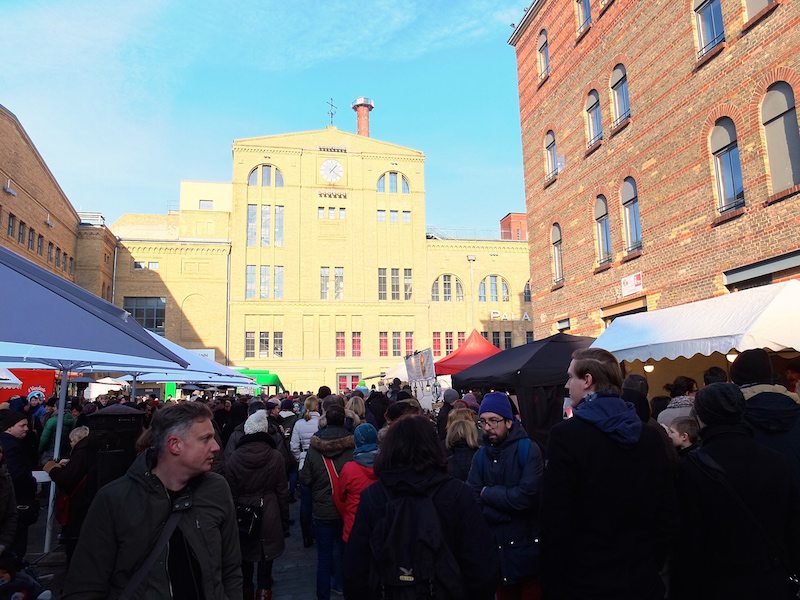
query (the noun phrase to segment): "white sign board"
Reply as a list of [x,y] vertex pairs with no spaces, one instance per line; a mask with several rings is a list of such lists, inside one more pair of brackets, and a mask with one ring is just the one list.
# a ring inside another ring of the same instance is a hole
[[215,357],[216,352],[214,348],[209,348],[205,349],[187,349],[187,350],[209,360],[216,362]]
[[624,297],[643,291],[643,285],[642,272],[638,272],[621,279],[621,295]]

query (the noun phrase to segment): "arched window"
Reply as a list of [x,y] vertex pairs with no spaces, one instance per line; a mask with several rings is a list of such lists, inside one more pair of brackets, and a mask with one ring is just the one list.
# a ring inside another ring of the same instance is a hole
[[736,129],[732,120],[726,116],[717,120],[710,136],[710,150],[713,155],[717,187],[718,203],[718,209],[720,213],[741,207],[744,203],[743,181],[737,141]]
[[549,60],[549,51],[548,46],[547,31],[543,29],[539,34],[538,47],[538,56],[537,61],[540,81],[546,78],[549,74],[550,69]]
[[610,225],[608,211],[608,204],[606,198],[601,195],[596,198],[594,210],[594,218],[596,225],[597,246],[598,254],[598,264],[603,265],[611,262],[612,257]]
[[530,280],[528,280],[525,284],[523,294],[523,301],[526,302],[530,303],[532,298],[531,293],[531,289]]
[[459,302],[464,302],[464,294],[462,282],[457,276],[450,274],[443,274],[435,280],[432,286],[431,301],[439,301],[450,302],[454,301]]
[[562,246],[562,233],[559,223],[554,223],[551,229],[552,261],[553,281],[556,285],[564,283]]
[[631,177],[627,177],[623,183],[621,193],[621,201],[624,209],[625,227],[625,233],[627,245],[626,252],[632,252],[641,249],[642,243],[640,217],[637,186],[635,180]]
[[601,114],[599,98],[599,93],[595,90],[591,90],[587,96],[586,107],[586,113],[588,129],[588,138],[587,147],[590,147],[601,140],[603,136]]
[[409,182],[405,175],[394,171],[386,173],[379,178],[377,184],[377,191],[380,192],[398,193],[398,180],[401,185],[400,191],[404,194],[410,193]]
[[800,138],[793,91],[790,85],[784,81],[780,81],[769,87],[761,106],[762,120],[765,131],[769,168],[772,184],[772,192],[776,193],[800,184]]
[[623,121],[630,116],[630,109],[628,83],[626,70],[624,65],[618,63],[614,68],[610,82],[610,86],[612,93],[615,119],[612,124],[612,128],[616,127]]
[[694,0],[694,9],[696,21],[696,26],[698,38],[698,59],[702,58],[711,50],[724,41],[725,37],[722,13],[722,9],[720,0]]
[[557,153],[555,136],[553,131],[548,131],[545,137],[544,143],[545,155],[545,165],[546,181],[553,178],[558,174],[557,159]]
[[500,301],[505,302],[510,302],[510,294],[508,284],[504,278],[498,275],[489,275],[482,280],[479,285],[479,302],[485,302],[487,301],[496,302]]
[[269,164],[264,164],[255,167],[248,175],[248,186],[253,187],[258,186],[260,182],[261,187],[284,187],[284,182],[282,172],[276,166]]

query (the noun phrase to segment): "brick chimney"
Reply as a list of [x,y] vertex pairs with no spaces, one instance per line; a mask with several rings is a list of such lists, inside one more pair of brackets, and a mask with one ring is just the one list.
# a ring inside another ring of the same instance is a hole
[[372,99],[364,97],[358,97],[352,104],[352,108],[357,114],[357,134],[362,136],[369,137],[369,113],[374,109],[374,102]]

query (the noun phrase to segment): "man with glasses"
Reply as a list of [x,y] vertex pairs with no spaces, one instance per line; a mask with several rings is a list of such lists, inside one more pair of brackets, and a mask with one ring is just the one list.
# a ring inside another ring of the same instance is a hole
[[496,591],[498,600],[531,600],[539,598],[538,537],[538,507],[543,465],[541,453],[537,445],[531,441],[520,422],[514,419],[509,398],[504,393],[494,392],[485,395],[480,406],[480,426],[483,432],[484,445],[474,456],[467,482],[479,500],[483,514],[493,534],[501,559],[501,572]]

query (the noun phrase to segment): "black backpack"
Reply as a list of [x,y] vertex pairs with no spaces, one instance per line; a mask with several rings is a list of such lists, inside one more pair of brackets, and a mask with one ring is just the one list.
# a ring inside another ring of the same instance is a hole
[[429,495],[395,495],[380,485],[386,495],[386,513],[376,524],[370,536],[370,544],[373,563],[371,586],[375,598],[390,600],[416,600],[420,599],[459,600],[466,599],[461,570],[445,538],[441,520],[433,501],[439,487]]

